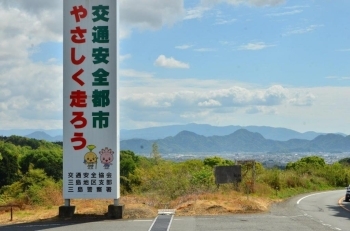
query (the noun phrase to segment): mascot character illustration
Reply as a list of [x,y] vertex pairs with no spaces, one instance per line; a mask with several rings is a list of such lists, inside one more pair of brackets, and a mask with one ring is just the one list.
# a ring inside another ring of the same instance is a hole
[[93,169],[93,168],[95,164],[95,168],[97,168],[97,162],[98,158],[96,154],[93,152],[92,151],[97,147],[94,145],[88,145],[87,148],[89,149],[89,153],[88,151],[84,156],[84,164],[86,164],[88,168],[89,169]]
[[112,165],[112,162],[114,158],[113,153],[114,155],[114,151],[113,151],[110,149],[106,147],[107,148],[103,149],[99,152],[100,156],[100,160],[102,164],[103,164],[105,169],[109,169],[110,165]]

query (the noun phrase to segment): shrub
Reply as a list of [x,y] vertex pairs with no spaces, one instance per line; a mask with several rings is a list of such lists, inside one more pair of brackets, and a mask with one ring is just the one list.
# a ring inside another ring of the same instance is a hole
[[44,171],[40,169],[34,169],[30,168],[28,172],[18,181],[10,185],[3,187],[0,192],[3,198],[10,198],[19,204],[42,205],[56,205],[60,202],[62,202],[62,183],[61,181],[57,183],[51,178],[47,177]]

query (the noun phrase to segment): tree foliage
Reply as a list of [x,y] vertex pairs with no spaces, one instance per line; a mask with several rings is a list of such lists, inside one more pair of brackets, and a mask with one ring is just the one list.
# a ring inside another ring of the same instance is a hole
[[43,169],[47,175],[47,176],[51,177],[57,181],[61,179],[62,179],[63,169],[63,163],[62,150],[57,148],[55,149],[45,149],[41,148],[36,150],[31,150],[25,154],[24,154],[20,160],[20,165],[22,173],[27,173],[31,164],[34,168],[39,169]]
[[342,158],[344,159],[340,159],[338,162],[343,165],[349,166],[350,164],[350,158]]
[[18,148],[14,145],[10,143],[5,143],[4,141],[0,141],[0,151],[2,158],[0,161],[0,188],[5,185],[9,185],[16,181],[19,178],[20,174],[18,162],[19,158],[19,148]]
[[133,173],[139,160],[139,156],[138,156],[133,152],[129,150],[121,150],[120,153],[120,175],[123,176],[128,177],[128,175]]
[[159,151],[158,145],[155,141],[152,145],[152,147],[151,158],[156,162],[154,163],[158,163],[160,161],[161,157],[161,155]]
[[286,169],[292,169],[296,170],[309,171],[310,169],[319,168],[324,168],[326,165],[325,160],[322,158],[318,156],[307,156],[309,157],[304,157],[299,160],[295,162],[291,162],[287,164]]
[[206,165],[212,167],[212,168],[216,166],[230,166],[234,165],[234,162],[230,160],[224,159],[220,157],[216,156],[212,157],[208,157],[203,160],[205,166]]
[[[56,205],[63,200],[61,196],[53,197],[59,194],[56,192],[61,192],[62,188],[61,184],[57,184],[54,180],[47,176],[43,169],[34,169],[30,167],[27,173],[22,176],[19,180],[10,185],[6,186],[1,189],[0,194],[4,197],[14,198],[16,203],[20,204],[41,205]],[[56,200],[60,198],[62,200]]]
[[[41,141],[34,139],[32,139],[24,137],[14,135],[9,137],[1,136],[0,135],[0,140],[4,141],[5,142],[10,143],[16,146],[20,146],[23,147],[27,146],[31,148],[31,149],[35,149],[39,148]],[[44,140],[43,142],[45,142]]]
[[121,184],[127,192],[131,192],[132,190],[132,185],[138,183],[137,179],[134,175],[134,172],[138,164],[140,159],[139,156],[135,155],[135,153],[129,150],[122,150],[120,153],[120,172]]

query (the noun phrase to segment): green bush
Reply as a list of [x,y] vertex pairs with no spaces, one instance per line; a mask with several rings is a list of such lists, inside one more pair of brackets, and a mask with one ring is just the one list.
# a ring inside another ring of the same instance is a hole
[[0,141],[0,151],[2,158],[0,161],[0,188],[6,185],[9,185],[13,183],[19,179],[20,175],[19,165],[18,162],[20,154],[21,148],[14,145],[10,143],[6,143],[2,141]]
[[213,157],[208,157],[203,160],[204,164],[205,165],[209,166],[213,168],[216,166],[230,166],[234,165],[234,163],[233,161],[224,159],[220,157],[215,156]]
[[193,191],[200,191],[207,190],[212,186],[214,185],[214,176],[212,168],[204,167],[202,169],[198,171],[193,173],[190,180],[191,187]]
[[29,151],[22,156],[19,161],[22,173],[25,174],[28,172],[30,165],[37,169],[43,169],[48,176],[53,178],[54,180],[58,181],[62,179],[63,173],[63,154],[61,149],[47,149],[42,148],[38,149]]
[[41,205],[46,205],[57,204],[58,201],[62,202],[62,185],[61,180],[59,183],[55,182],[52,178],[47,177],[44,171],[40,169],[34,169],[30,168],[28,172],[18,181],[10,185],[3,187],[0,192],[3,198],[12,199],[10,200],[18,204]]

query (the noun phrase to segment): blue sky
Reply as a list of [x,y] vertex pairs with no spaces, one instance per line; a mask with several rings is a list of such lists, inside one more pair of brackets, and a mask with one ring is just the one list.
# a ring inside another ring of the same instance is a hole
[[[217,126],[232,125],[253,125],[291,128],[298,131],[339,132],[350,134],[350,64],[350,18],[349,14],[350,2],[346,0],[331,1],[321,0],[195,0],[121,0],[120,5],[120,67],[119,71],[120,89],[120,123],[122,129],[131,129],[174,124],[203,123]],[[53,129],[62,128],[62,53],[62,16],[62,0],[3,0],[0,4],[0,129],[26,128],[43,129]]]

